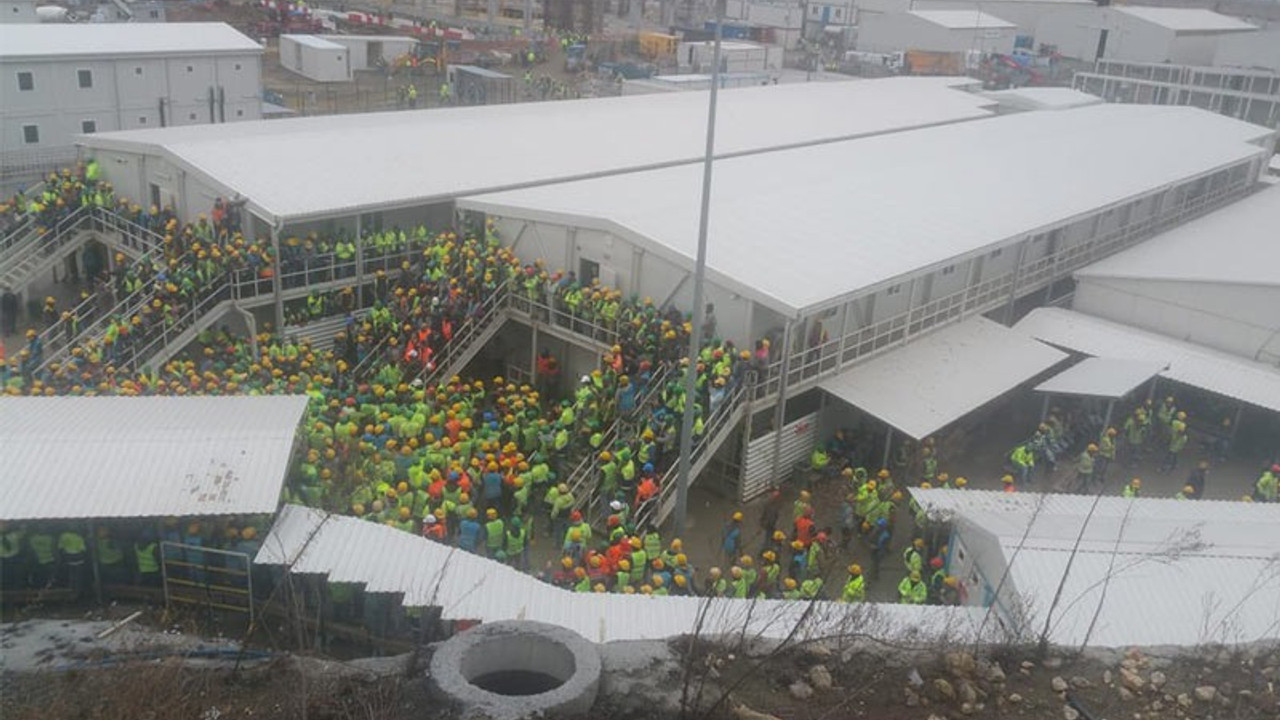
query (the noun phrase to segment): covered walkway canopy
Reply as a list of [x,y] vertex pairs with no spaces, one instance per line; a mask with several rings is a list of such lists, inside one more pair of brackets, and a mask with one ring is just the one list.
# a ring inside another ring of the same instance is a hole
[[125,518],[275,513],[292,453],[294,438],[308,401],[306,396],[246,397],[7,397],[0,400],[0,520]]
[[1036,387],[1036,391],[1052,395],[1073,395],[1117,399],[1122,398],[1167,368],[1167,364],[1154,361],[1098,357],[1089,357],[1050,378]]
[[913,439],[923,439],[1066,359],[1068,355],[979,316],[943,328],[820,383],[819,387],[836,397],[872,415]]
[[1015,331],[1053,345],[1094,356],[1149,361],[1168,366],[1159,376],[1275,412],[1280,412],[1280,369],[1209,348],[1074,311],[1056,308],[1039,308],[1031,312],[1013,327]]

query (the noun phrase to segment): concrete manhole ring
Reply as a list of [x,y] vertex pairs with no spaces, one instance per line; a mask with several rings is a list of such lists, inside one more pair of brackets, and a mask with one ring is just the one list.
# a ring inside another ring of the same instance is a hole
[[429,663],[434,690],[445,698],[460,705],[466,717],[486,717],[495,720],[517,720],[522,718],[582,715],[596,702],[602,664],[596,646],[572,631],[558,626],[530,621],[504,621],[479,625],[455,636],[438,647]]

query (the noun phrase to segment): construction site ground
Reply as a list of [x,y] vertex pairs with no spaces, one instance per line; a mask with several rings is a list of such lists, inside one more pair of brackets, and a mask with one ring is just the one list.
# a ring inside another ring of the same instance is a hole
[[[600,647],[604,669],[599,696],[589,715],[593,720],[664,720],[677,717],[776,720],[958,720],[971,717],[1028,720],[1271,720],[1280,712],[1275,685],[1280,676],[1280,654],[1274,644],[1228,648],[1076,650],[1053,648],[1042,654],[1025,647],[972,647],[942,642],[926,649],[875,641],[874,613],[868,615],[865,633],[813,643],[762,643],[747,637],[611,643]],[[281,648],[242,648],[224,639],[203,638],[162,623],[154,612],[104,637],[133,607],[115,607],[86,619],[25,619],[0,626],[0,715],[8,720],[230,720],[235,717],[280,720],[447,720],[461,715],[433,698],[426,673],[432,645],[404,655],[343,661]]]

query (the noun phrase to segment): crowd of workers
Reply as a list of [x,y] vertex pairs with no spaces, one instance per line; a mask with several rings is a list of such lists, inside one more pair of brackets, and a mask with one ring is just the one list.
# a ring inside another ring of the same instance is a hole
[[[1102,491],[1111,470],[1132,471],[1150,461],[1154,461],[1156,474],[1168,475],[1177,471],[1190,451],[1189,411],[1179,408],[1175,396],[1167,395],[1159,402],[1149,398],[1135,405],[1120,424],[1104,424],[1102,417],[1085,413],[1073,417],[1054,406],[1029,439],[1016,445],[1006,458],[1011,472],[1002,478],[1006,491],[1013,492],[1020,486],[1033,486],[1039,477],[1050,478],[1064,462],[1071,470],[1067,490],[1086,493]],[[1228,419],[1223,421],[1221,434],[1206,433],[1197,453],[1202,457],[1192,465],[1184,482],[1172,496],[1177,500],[1203,499],[1213,459],[1226,458],[1230,439],[1230,423]],[[1276,479],[1280,472],[1280,465],[1269,464],[1262,469],[1252,492],[1240,497],[1245,502],[1273,502],[1277,499]],[[1142,492],[1142,478],[1130,477],[1120,491],[1126,497],[1139,497]]]
[[[147,374],[122,361],[236,272],[268,281],[275,270],[269,249],[243,238],[234,211],[220,200],[210,217],[182,226],[169,212],[104,197],[105,207],[160,236],[161,253],[131,264],[118,257],[110,288],[115,299],[146,292],[147,301],[115,316],[101,337],[73,343],[65,359],[42,366],[38,348],[27,347],[3,369],[9,394],[307,394],[306,448],[286,491],[291,500],[393,526],[531,571],[530,545],[537,536],[558,550],[542,574],[551,583],[586,592],[865,600],[863,567],[834,565],[839,552],[858,542],[870,553],[869,577],[880,578],[895,535],[910,531],[898,590],[902,603],[958,602],[961,589],[947,571],[947,550],[914,502],[906,503],[905,486],[966,488],[967,481],[943,473],[936,448],[926,440],[910,463],[872,472],[860,467],[852,443],[839,431],[811,457],[812,471],[839,479],[845,496],[837,511],[820,512],[806,490],[787,508],[779,490],[767,499],[760,525],[762,545],[750,547],[740,512],[729,517],[721,538],[722,566],[700,570],[690,561],[679,538],[663,539],[652,521],[675,450],[682,411],[692,401],[698,438],[773,359],[767,339],[747,351],[717,337],[714,307],[707,307],[693,399],[685,398],[682,380],[691,325],[685,314],[542,265],[521,263],[488,227],[469,232],[386,229],[364,234],[287,238],[281,245],[280,271],[306,284],[354,276],[355,253],[388,260],[367,286],[314,294],[291,312],[299,323],[339,313],[348,319],[329,350],[267,333],[254,344],[223,331],[205,331],[188,352]],[[606,344],[598,367],[565,388],[555,357],[542,353],[532,383],[494,377],[487,380],[440,377],[455,335],[482,321],[487,302],[501,291],[511,294],[512,307]],[[47,582],[59,557],[64,568],[82,567],[85,544],[75,529],[5,528],[3,552],[22,554],[26,582]],[[1124,424],[1122,461],[1136,462],[1149,447],[1164,448],[1167,471],[1175,470],[1186,441],[1185,417],[1169,398],[1158,408],[1138,408]],[[1009,458],[1016,472],[1002,478],[1007,491],[1033,482],[1036,461],[1053,466],[1088,434],[1088,422],[1055,412]],[[1077,459],[1078,481],[1100,483],[1116,456],[1117,430],[1108,427]],[[204,524],[174,537],[207,547],[220,538],[238,548],[255,540],[257,528]],[[163,534],[142,531],[132,539],[134,574],[151,573],[146,547]],[[106,191],[84,170],[61,175],[81,197]],[[1275,500],[1277,468],[1259,482],[1259,498]],[[1200,466],[1186,498],[1202,496],[1206,466]],[[1136,436],[1130,428],[1148,418],[1157,420]],[[83,571],[69,570],[65,580],[73,587]]]

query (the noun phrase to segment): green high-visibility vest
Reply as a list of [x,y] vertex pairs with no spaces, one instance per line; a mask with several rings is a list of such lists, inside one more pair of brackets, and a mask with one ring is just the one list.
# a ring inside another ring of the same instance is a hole
[[46,533],[36,533],[29,537],[28,542],[38,564],[43,565],[52,564],[55,560],[55,542],[53,537]]
[[143,574],[150,574],[159,572],[159,566],[156,554],[157,544],[153,541],[145,544],[135,544],[134,548],[138,571]]
[[59,550],[65,554],[72,555],[83,555],[86,549],[86,544],[84,538],[80,535],[72,531],[64,531],[59,537],[57,545]]
[[111,538],[99,538],[97,545],[97,553],[99,564],[106,566],[117,565],[123,562],[124,555],[122,549]]
[[495,519],[487,522],[485,526],[486,534],[486,547],[490,549],[498,549],[502,547],[505,533],[505,523],[500,519]]

